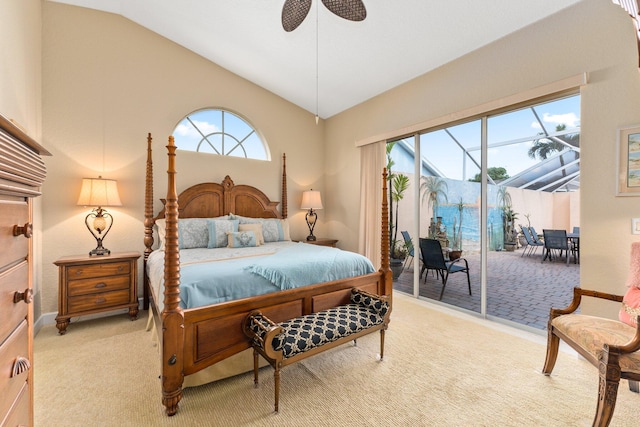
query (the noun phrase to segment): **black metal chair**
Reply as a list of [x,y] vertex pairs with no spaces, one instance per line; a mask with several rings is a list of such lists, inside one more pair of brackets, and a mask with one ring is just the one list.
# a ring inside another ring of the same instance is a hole
[[546,259],[553,260],[554,255],[554,251],[559,251],[559,256],[562,257],[563,250],[565,254],[567,266],[568,266],[570,257],[570,250],[566,230],[550,230],[544,229],[543,232],[544,239],[545,255],[542,261],[543,263]]
[[[414,259],[414,246],[409,234],[407,231],[401,231],[405,244],[408,250],[408,255],[405,260],[404,268],[406,268]],[[411,262],[409,262],[409,257],[411,258]]]
[[531,227],[528,227],[533,240],[535,242],[543,245],[544,243],[539,237],[539,235],[534,228],[534,227],[529,226]]
[[521,257],[525,255],[529,256],[537,251],[538,247],[544,246],[544,243],[534,240],[534,239],[528,227],[520,226],[523,235],[527,243],[527,246],[525,246]]
[[[446,261],[443,254],[440,241],[433,239],[419,238],[419,245],[423,263],[420,276],[426,271],[424,282],[426,282],[429,270],[434,270],[441,278],[443,286],[438,300],[442,299],[448,278],[450,274],[461,272],[466,272],[469,292],[472,296],[468,263],[465,258],[459,258],[453,261]],[[464,262],[464,266],[458,265]]]

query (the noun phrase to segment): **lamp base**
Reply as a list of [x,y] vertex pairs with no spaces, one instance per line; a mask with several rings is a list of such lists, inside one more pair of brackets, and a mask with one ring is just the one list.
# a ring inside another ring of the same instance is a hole
[[307,236],[306,240],[309,241],[314,241],[318,240],[316,238],[316,236],[312,235],[308,235],[310,236]]
[[109,250],[105,248],[97,248],[89,252],[89,256],[99,256],[110,255],[110,250]]

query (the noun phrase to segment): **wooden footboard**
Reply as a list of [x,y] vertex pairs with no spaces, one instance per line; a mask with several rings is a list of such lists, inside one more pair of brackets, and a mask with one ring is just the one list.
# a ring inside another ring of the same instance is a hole
[[[275,209],[276,202],[272,202],[258,189],[248,186],[234,186],[233,181],[227,176],[222,184],[199,184],[181,193],[181,205],[179,210],[176,187],[175,150],[174,138],[169,136],[168,151],[168,179],[167,194],[163,211],[155,218],[153,214],[153,176],[151,138],[149,134],[148,139],[147,173],[145,191],[144,273],[145,305],[154,311],[156,324],[158,328],[161,353],[162,402],[168,415],[175,415],[181,398],[184,376],[192,374],[249,348],[250,344],[242,329],[244,320],[248,313],[257,309],[273,320],[278,322],[349,303],[351,289],[355,287],[367,292],[392,297],[392,275],[389,266],[389,240],[387,190],[387,172],[383,171],[383,193],[381,233],[382,239],[381,268],[378,272],[362,276],[329,282],[196,308],[183,310],[180,306],[180,273],[178,239],[178,217],[198,217],[207,218],[232,213],[245,216],[269,218],[286,218],[286,204],[282,206],[282,214]],[[146,264],[154,242],[153,229],[156,219],[165,217],[164,295],[152,295],[157,298],[163,298],[165,308],[159,313],[154,303],[150,308],[148,302],[151,294],[147,274]],[[286,161],[283,155],[282,200],[286,203]]]

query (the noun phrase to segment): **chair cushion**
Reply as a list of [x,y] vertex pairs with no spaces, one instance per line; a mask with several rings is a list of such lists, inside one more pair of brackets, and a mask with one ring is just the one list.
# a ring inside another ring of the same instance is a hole
[[[632,339],[636,329],[620,321],[585,315],[579,314],[568,314],[554,318],[551,323],[557,330],[563,333],[579,346],[597,359],[601,353],[604,344],[622,345],[627,343]],[[620,367],[623,372],[627,372],[640,373],[640,351],[635,353],[622,355],[620,358]]]

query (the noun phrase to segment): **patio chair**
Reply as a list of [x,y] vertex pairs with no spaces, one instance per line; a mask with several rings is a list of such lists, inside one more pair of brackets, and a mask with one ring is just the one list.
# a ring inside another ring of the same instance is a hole
[[535,252],[537,248],[545,245],[539,241],[535,241],[531,233],[529,228],[521,225],[521,229],[522,233],[525,238],[527,245],[525,246],[521,257],[525,255],[529,256]]
[[409,234],[407,231],[401,231],[405,244],[408,250],[408,255],[405,260],[404,267],[405,269],[412,261],[413,263],[414,255],[414,246]]
[[[466,272],[469,292],[472,296],[468,263],[465,258],[459,258],[453,261],[445,261],[441,245],[439,240],[431,239],[419,238],[419,245],[423,264],[420,274],[420,278],[426,269],[426,272],[424,281],[426,282],[429,270],[434,270],[440,277],[443,284],[439,299],[442,300],[447,281],[450,274],[461,272]],[[459,264],[464,263],[464,266]]]
[[550,230],[544,229],[543,231],[545,252],[542,262],[544,262],[547,258],[552,261],[554,256],[554,251],[559,251],[559,256],[562,257],[563,250],[565,254],[567,267],[569,264],[570,254],[570,250],[566,230]]
[[529,229],[531,235],[534,242],[538,243],[543,244],[543,242],[539,237],[539,235],[534,228],[530,226]]

